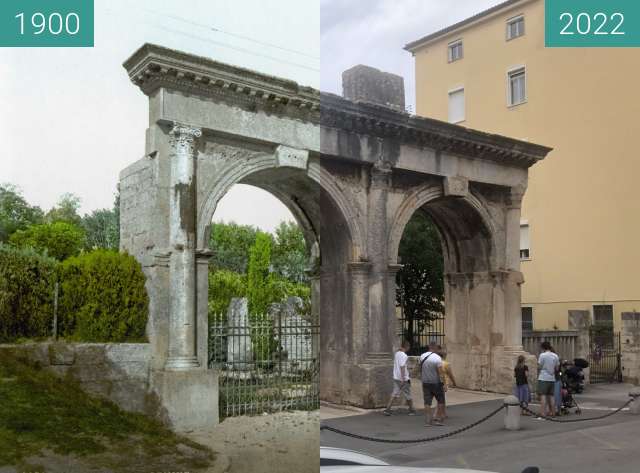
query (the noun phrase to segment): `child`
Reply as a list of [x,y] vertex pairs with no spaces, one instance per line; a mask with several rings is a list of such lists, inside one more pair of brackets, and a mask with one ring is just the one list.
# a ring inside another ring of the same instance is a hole
[[[521,355],[517,359],[517,364],[514,370],[514,374],[516,382],[515,394],[519,401],[522,408],[528,407],[530,397],[530,393],[528,381],[528,368],[525,363],[525,357]],[[526,411],[522,410],[522,415],[529,415]]]

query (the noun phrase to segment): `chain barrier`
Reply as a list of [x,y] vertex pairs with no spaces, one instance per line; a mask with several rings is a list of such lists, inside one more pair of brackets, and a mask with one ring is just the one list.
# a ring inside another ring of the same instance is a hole
[[320,430],[330,431],[344,436],[367,441],[383,443],[401,444],[424,443],[444,439],[466,431],[486,421],[494,416],[507,407],[503,404],[483,418],[473,423],[466,426],[437,436],[414,439],[384,439],[366,436],[343,431],[339,429],[325,425],[321,425]]
[[522,407],[522,410],[538,418],[553,422],[562,423],[580,422],[587,421],[598,420],[603,419],[609,417],[618,413],[630,405],[634,401],[631,399],[623,405],[615,410],[600,416],[584,418],[584,417],[572,419],[559,419],[555,417],[544,416],[537,413],[533,411],[526,407]]

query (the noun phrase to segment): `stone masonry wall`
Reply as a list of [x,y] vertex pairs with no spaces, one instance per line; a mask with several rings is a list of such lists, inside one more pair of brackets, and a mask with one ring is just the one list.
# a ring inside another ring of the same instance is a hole
[[144,413],[152,415],[156,412],[157,404],[149,393],[149,361],[150,349],[149,344],[125,343],[121,344],[101,343],[58,343],[46,342],[13,345],[9,344],[0,345],[0,351],[10,352],[16,356],[25,358],[62,377],[70,376],[79,382],[83,389],[91,394],[104,397],[112,401],[124,410]]
[[636,312],[629,312],[627,313],[622,313],[621,348],[623,382],[630,383],[640,385],[640,313]]

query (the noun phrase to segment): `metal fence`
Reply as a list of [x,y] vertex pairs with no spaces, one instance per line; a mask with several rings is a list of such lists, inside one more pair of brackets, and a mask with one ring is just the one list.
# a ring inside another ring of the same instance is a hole
[[522,339],[524,350],[528,352],[536,355],[541,352],[540,344],[544,341],[548,341],[552,346],[554,350],[562,360],[572,360],[578,356],[576,349],[578,335],[578,331],[571,330],[563,331],[553,331],[533,331],[523,332]]
[[316,319],[295,315],[252,315],[248,317],[227,321],[225,316],[216,316],[209,327],[209,366],[220,369],[220,415],[224,417],[294,409],[309,410],[319,409],[319,325]]
[[433,341],[441,345],[445,345],[445,338],[444,327],[445,321],[444,314],[431,315],[429,318],[415,320],[403,317],[398,318],[398,335],[400,339],[409,341],[412,345],[407,355],[416,356],[425,352],[429,343]]
[[591,384],[622,382],[623,380],[621,365],[621,340],[620,333],[614,333],[613,330],[609,331],[603,331],[598,327],[592,327],[590,331],[590,351],[589,355],[590,371],[590,375],[589,379]]

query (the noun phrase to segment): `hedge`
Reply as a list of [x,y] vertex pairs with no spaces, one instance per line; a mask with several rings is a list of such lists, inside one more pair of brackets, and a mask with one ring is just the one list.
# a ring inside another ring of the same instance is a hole
[[61,316],[60,327],[62,336],[71,340],[79,340],[93,342],[137,342],[145,340],[145,331],[148,315],[148,297],[144,286],[145,277],[138,262],[130,255],[109,250],[96,250],[89,253],[67,259],[60,265],[60,299],[59,312]]
[[0,243],[0,342],[8,342],[23,338],[43,338],[51,335],[52,331],[54,289],[56,278],[56,271],[58,264],[55,259],[39,254],[32,249],[17,249]]

